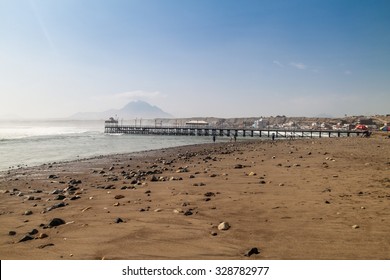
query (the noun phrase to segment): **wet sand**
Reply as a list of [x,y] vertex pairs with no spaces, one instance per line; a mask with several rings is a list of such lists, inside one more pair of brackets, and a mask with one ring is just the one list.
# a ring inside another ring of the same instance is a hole
[[[288,141],[243,141],[179,147],[133,154],[110,156],[65,163],[56,163],[0,173],[0,259],[9,259],[131,259],[337,259],[390,259],[390,139],[383,137],[372,138],[312,139]],[[223,222],[228,223],[223,231],[218,228]]]

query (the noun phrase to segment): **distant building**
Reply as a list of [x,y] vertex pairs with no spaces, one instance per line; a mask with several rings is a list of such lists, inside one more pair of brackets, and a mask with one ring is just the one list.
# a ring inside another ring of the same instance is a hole
[[263,119],[262,117],[261,119],[254,121],[253,125],[251,126],[254,128],[259,129],[263,129],[267,127],[268,125],[268,121]]
[[117,120],[112,117],[109,118],[109,119],[105,121],[105,125],[113,126],[117,126],[118,124],[118,120]]
[[187,127],[188,126],[197,127],[204,127],[209,125],[209,123],[205,121],[193,120],[186,122]]

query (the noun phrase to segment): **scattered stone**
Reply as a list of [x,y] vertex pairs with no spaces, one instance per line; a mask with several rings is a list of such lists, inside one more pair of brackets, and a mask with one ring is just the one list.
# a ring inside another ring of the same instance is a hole
[[11,236],[17,235],[16,234],[16,232],[14,231],[9,231],[8,235]]
[[90,207],[87,207],[81,210],[81,212],[84,212],[92,208],[93,207],[88,206]]
[[58,208],[65,207],[67,204],[65,202],[61,202],[61,203],[56,204],[47,208],[46,207],[46,211],[48,211],[48,212]]
[[48,237],[49,236],[45,233],[40,233],[37,238],[38,239],[43,239]]
[[66,198],[66,196],[59,194],[60,195],[56,195],[58,196],[53,199],[55,200],[62,200]]
[[27,233],[30,235],[34,235],[38,233],[38,230],[36,229],[34,229],[29,232]]
[[243,167],[243,165],[241,164],[237,164],[233,167],[236,169],[242,169]]
[[184,215],[187,216],[193,215],[193,212],[191,210],[187,210],[188,211],[184,212]]
[[207,197],[215,196],[215,193],[213,192],[207,192],[203,195]]
[[24,213],[24,215],[31,215],[34,213],[30,210],[26,210]]
[[55,189],[57,190],[54,190],[50,193],[53,194],[59,194],[63,191],[59,189]]
[[151,182],[155,182],[159,181],[159,178],[154,175],[153,175],[151,179],[150,180]]
[[180,173],[189,172],[188,168],[186,167],[182,168],[179,168],[176,172],[176,173]]
[[327,200],[326,199],[325,204],[329,204],[331,203]]
[[121,199],[125,197],[126,196],[121,195],[117,195],[113,198],[117,199]]
[[254,172],[251,172],[247,175],[250,176],[255,176],[258,175]]
[[53,174],[52,174],[48,176],[48,179],[55,179],[59,178],[57,175]]
[[77,185],[82,183],[82,181],[80,180],[73,179],[69,181],[68,184],[71,185]]
[[63,219],[59,218],[53,218],[48,225],[48,227],[54,227],[59,226],[66,223],[65,222]]
[[217,232],[213,231],[209,234],[211,234],[211,236],[217,236]]
[[18,243],[27,241],[35,239],[30,235],[26,235],[22,237],[18,242]]
[[359,225],[354,225],[353,224],[352,229],[358,229],[359,227]]
[[280,183],[279,186],[284,186],[284,183]]
[[164,209],[158,208],[153,211],[155,212],[160,212]]
[[52,243],[46,243],[48,244],[43,244],[37,247],[37,248],[42,249],[46,247],[54,246],[54,244]]
[[227,230],[231,227],[230,226],[228,222],[223,222],[218,225],[218,230]]
[[124,221],[120,218],[119,217],[115,219],[115,223],[123,223]]
[[262,180],[258,183],[262,184],[266,184],[266,181]]
[[247,252],[244,254],[244,256],[249,257],[254,254],[258,254],[260,253],[258,249],[259,248],[254,247],[252,248]]

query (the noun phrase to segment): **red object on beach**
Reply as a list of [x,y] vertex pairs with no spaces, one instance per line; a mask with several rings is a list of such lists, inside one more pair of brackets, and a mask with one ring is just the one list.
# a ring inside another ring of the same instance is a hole
[[356,125],[355,129],[360,130],[368,130],[368,127],[365,125],[359,124],[357,125]]

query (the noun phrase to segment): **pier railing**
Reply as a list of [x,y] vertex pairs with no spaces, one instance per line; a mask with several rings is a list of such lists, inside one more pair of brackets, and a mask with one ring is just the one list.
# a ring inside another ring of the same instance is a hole
[[337,130],[307,129],[275,128],[266,128],[262,129],[256,128],[238,128],[216,127],[206,126],[202,127],[198,126],[162,126],[142,125],[144,126],[131,125],[105,124],[105,133],[114,134],[140,134],[165,135],[188,136],[202,136],[251,137],[299,138],[330,137],[341,137],[360,136],[365,135],[366,131],[356,130]]

